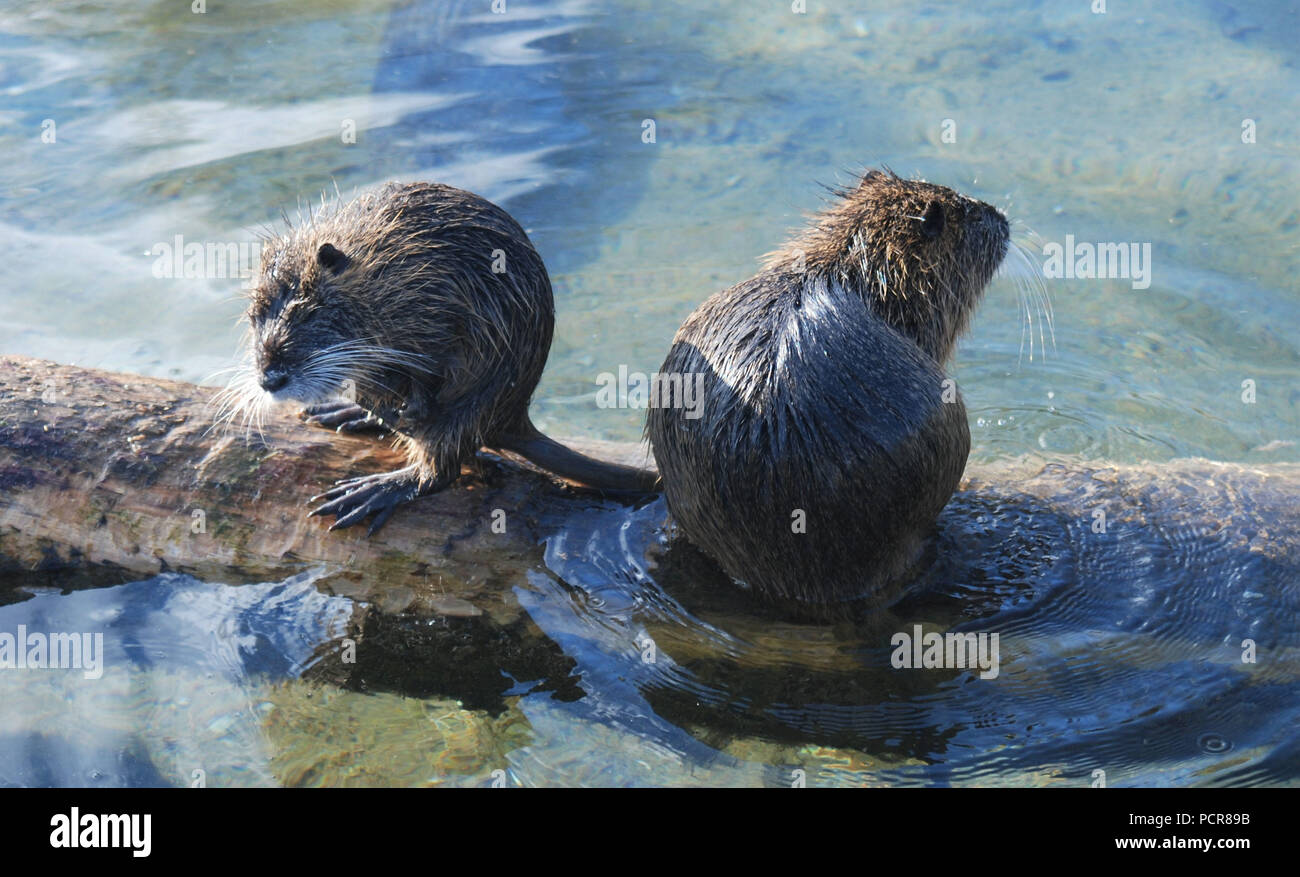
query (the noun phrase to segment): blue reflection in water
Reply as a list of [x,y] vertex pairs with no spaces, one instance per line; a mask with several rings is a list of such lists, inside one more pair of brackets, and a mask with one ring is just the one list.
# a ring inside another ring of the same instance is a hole
[[[558,578],[532,582],[545,599],[522,599],[536,622],[574,657],[598,716],[688,752],[675,734],[683,723],[766,740],[845,747],[900,764],[873,771],[872,781],[902,784],[980,783],[1027,777],[1045,783],[1089,785],[1099,769],[1111,785],[1294,783],[1300,776],[1300,579],[1293,558],[1242,549],[1235,530],[1190,522],[1142,527],[1114,521],[1108,534],[1093,534],[1086,516],[1022,498],[963,493],[946,510],[935,561],[908,598],[874,619],[844,626],[790,625],[712,606],[697,615],[667,593],[680,594],[683,583],[663,560],[684,549],[675,544],[652,571],[644,559],[665,517],[662,501],[638,510],[606,508],[573,517],[565,531],[549,538],[546,561]],[[889,636],[921,622],[941,631],[999,633],[1001,666],[995,679],[979,679],[977,670],[893,670]],[[1206,521],[1217,513],[1213,496],[1203,498]],[[1253,641],[1257,661],[1242,661],[1246,640]],[[1233,502],[1251,505],[1249,484]],[[654,662],[643,660],[648,642],[654,645]]]
[[[121,586],[61,594],[45,590],[22,602],[0,607],[0,634],[25,634],[86,633],[102,635],[102,678],[89,678],[79,669],[0,669],[0,684],[8,693],[1,703],[3,725],[12,731],[0,736],[0,786],[147,786],[180,784],[186,777],[162,777],[151,758],[160,742],[146,738],[148,723],[161,698],[174,699],[176,691],[152,680],[156,672],[195,679],[193,700],[215,691],[244,707],[227,721],[253,739],[259,735],[252,700],[258,682],[298,676],[315,662],[320,644],[343,635],[355,605],[348,599],[320,594],[311,575],[300,575],[284,582],[236,587],[205,583],[186,575],[165,574]],[[62,695],[44,695],[62,685]]]

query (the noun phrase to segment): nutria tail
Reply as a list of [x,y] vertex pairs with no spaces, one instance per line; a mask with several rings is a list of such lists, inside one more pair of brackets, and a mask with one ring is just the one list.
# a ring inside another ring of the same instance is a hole
[[646,469],[603,461],[582,454],[555,441],[539,431],[527,418],[522,427],[495,436],[490,446],[518,454],[533,463],[567,480],[589,487],[605,490],[619,490],[646,493],[656,492],[660,489],[656,472]]

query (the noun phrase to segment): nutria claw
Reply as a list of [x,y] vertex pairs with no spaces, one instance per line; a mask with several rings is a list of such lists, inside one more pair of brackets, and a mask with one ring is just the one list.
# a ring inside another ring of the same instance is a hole
[[385,524],[399,505],[421,494],[413,466],[392,472],[348,479],[337,482],[335,487],[310,499],[311,503],[323,499],[328,502],[310,511],[309,516],[335,515],[337,520],[329,527],[330,531],[346,528],[359,523],[372,514],[375,516],[368,529],[367,536],[371,536]]
[[383,433],[389,429],[383,418],[354,403],[345,401],[327,403],[311,405],[304,408],[300,415],[308,425],[334,429],[341,433],[351,433],[371,431]]

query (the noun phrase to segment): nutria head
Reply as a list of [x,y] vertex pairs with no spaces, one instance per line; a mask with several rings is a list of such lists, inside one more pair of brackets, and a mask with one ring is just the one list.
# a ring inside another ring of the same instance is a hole
[[838,190],[836,203],[812,217],[811,225],[779,250],[768,255],[764,266],[774,271],[806,270],[809,282],[824,278],[864,297],[876,315],[909,338],[942,365],[950,358],[957,338],[964,331],[984,289],[1008,250],[1009,228],[1005,216],[995,208],[939,185],[900,178],[891,172],[871,170],[852,189]]
[[251,334],[250,351],[259,387],[275,400],[296,400],[309,404],[339,395],[345,382],[367,374],[360,366],[361,339],[371,334],[363,324],[370,321],[371,313],[350,303],[356,278],[340,278],[349,268],[351,259],[329,240],[316,245],[312,234],[292,234],[274,239],[262,263],[258,281],[251,294],[247,315]]

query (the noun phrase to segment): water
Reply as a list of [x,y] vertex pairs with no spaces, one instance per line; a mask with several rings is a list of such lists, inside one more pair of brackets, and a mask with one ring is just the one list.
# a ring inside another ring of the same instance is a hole
[[[243,242],[337,188],[345,194],[390,178],[446,180],[504,204],[530,232],[554,278],[559,323],[533,417],[551,434],[637,439],[643,412],[596,407],[599,373],[655,370],[682,318],[709,293],[743,279],[833,184],[878,164],[950,185],[1007,209],[1020,240],[1150,242],[1153,282],[1142,290],[1123,280],[1050,280],[1055,337],[1025,317],[1014,270],[995,280],[953,367],[971,414],[974,464],[1023,456],[1137,463],[1200,457],[1255,465],[1297,462],[1300,299],[1297,295],[1297,4],[1188,1],[1088,11],[1087,4],[815,4],[808,15],[728,4],[510,4],[506,17],[473,3],[247,3],[198,16],[166,4],[7,4],[0,11],[0,279],[0,351],[199,382],[236,357],[239,280],[155,277],[155,245],[175,240]],[[1181,527],[1159,545],[1149,533],[1093,561],[1057,557],[1091,543],[1072,520],[1060,545],[1020,506],[991,504],[985,523],[949,519],[976,547],[933,574],[930,602],[897,609],[891,630],[970,619],[1019,637],[1000,680],[901,683],[886,671],[878,622],[822,627],[699,609],[709,574],[657,553],[662,509],[608,509],[559,525],[527,575],[504,586],[529,619],[517,629],[449,625],[413,641],[418,625],[350,604],[381,648],[355,672],[306,658],[340,648],[340,633],[312,616],[310,582],[293,585],[304,615],[258,615],[269,592],[167,576],[110,590],[42,595],[3,607],[0,632],[47,617],[72,625],[108,610],[157,638],[157,661],[110,654],[111,684],[2,672],[0,783],[182,783],[204,764],[213,783],[490,783],[495,769],[519,783],[782,783],[796,764],[822,782],[1086,782],[1094,765],[1133,782],[1295,781],[1295,570],[1212,542],[1223,511],[1190,488]],[[178,599],[203,592],[217,614],[257,617],[265,638],[234,656],[170,618]],[[239,731],[169,731],[187,754],[161,756],[151,740],[171,697]],[[1253,675],[1224,642],[1253,635],[1275,649],[1267,673]],[[106,730],[50,737],[39,730],[81,715]],[[443,671],[458,636],[478,642],[477,662]],[[642,142],[644,119],[656,122],[656,143]],[[1244,119],[1255,121],[1255,143],[1241,142]],[[639,659],[650,640],[660,661]]]

